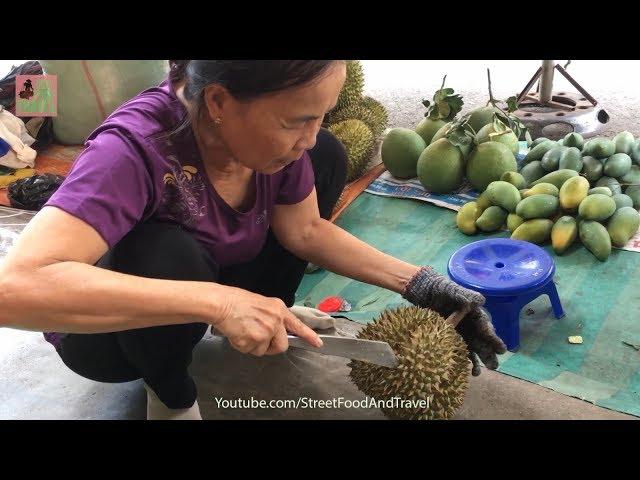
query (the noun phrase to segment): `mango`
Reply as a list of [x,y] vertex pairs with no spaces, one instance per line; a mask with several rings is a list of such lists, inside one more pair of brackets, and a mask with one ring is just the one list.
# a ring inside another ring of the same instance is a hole
[[480,217],[482,212],[479,208],[476,202],[472,201],[467,203],[461,207],[456,216],[456,223],[459,230],[467,235],[472,235],[476,233],[477,229],[475,221]]
[[509,171],[511,172],[506,172],[501,176],[500,180],[505,181],[512,184],[518,189],[523,189],[527,187],[528,183],[523,176],[519,173],[514,171],[513,172]]
[[601,194],[609,196],[613,196],[613,194],[610,188],[606,187],[596,187],[589,190],[588,195],[599,194]]
[[514,213],[510,213],[507,217],[507,226],[508,230],[512,233],[523,223],[524,223],[524,219],[516,214]]
[[616,204],[616,211],[624,207],[633,207],[633,199],[627,195],[625,194],[617,194],[612,197],[614,201]]
[[587,155],[592,156],[598,159],[603,159],[609,157],[615,153],[616,147],[613,141],[605,138],[596,138],[589,141],[584,147],[583,151]]
[[532,141],[530,148],[532,148],[531,149],[542,143],[546,141],[550,141],[548,138],[544,137],[540,137]]
[[636,140],[635,144],[631,147],[629,154],[632,159],[632,160],[636,165],[640,165],[640,139]]
[[508,214],[509,213],[498,206],[492,206],[487,208],[476,221],[476,226],[486,232],[491,232],[500,229],[504,224]]
[[529,189],[523,194],[522,193],[522,198],[526,198],[530,196],[536,195],[543,194],[553,195],[557,197],[559,196],[559,189],[555,185],[548,183],[539,183]]
[[537,244],[541,244],[545,242],[549,239],[553,225],[552,221],[548,219],[534,219],[523,222],[512,234],[511,239],[526,241]]
[[580,172],[583,166],[582,157],[579,149],[575,147],[571,147],[563,151],[560,157],[559,162],[559,169],[569,169],[577,171],[575,172]]
[[557,170],[559,167],[559,163],[561,155],[569,148],[561,146],[556,146],[548,151],[544,154],[540,161],[543,169],[547,172],[551,172]]
[[578,176],[578,172],[574,170],[570,169],[562,169],[549,173],[541,178],[531,183],[531,186],[534,186],[539,183],[550,183],[554,185],[559,189],[561,188],[562,184],[570,178]]
[[531,149],[526,155],[523,161],[524,165],[531,163],[533,161],[540,161],[546,152],[556,147],[558,147],[557,143],[550,140],[547,140],[540,143]]
[[488,185],[486,192],[492,205],[499,206],[511,213],[513,213],[521,199],[520,193],[516,187],[510,183],[505,181],[494,181]]
[[581,150],[584,144],[584,140],[582,136],[578,133],[573,132],[566,135],[563,140],[563,145],[569,147],[575,147]]
[[633,134],[627,131],[624,131],[617,134],[613,139],[615,146],[615,152],[628,154],[630,153],[635,141]]
[[555,253],[559,255],[565,252],[573,243],[577,237],[578,233],[578,226],[576,220],[570,216],[563,216],[554,223],[551,232],[552,247]]
[[628,173],[623,176],[619,178],[620,184],[635,184],[640,185],[640,166],[636,165],[632,165]]
[[540,194],[528,197],[524,199],[517,205],[515,213],[519,216],[526,220],[540,218],[547,218],[551,217],[557,213],[559,202],[558,198],[552,195]]
[[522,168],[520,172],[523,177],[526,181],[528,185],[544,176],[547,173],[541,165],[541,161],[533,161]]
[[491,206],[492,205],[488,195],[486,191],[481,194],[480,194],[476,200],[477,205],[481,212],[485,210]]
[[612,194],[623,193],[619,182],[614,178],[607,176],[603,176],[596,182],[595,187],[607,187],[611,190]]
[[602,221],[610,217],[616,210],[616,204],[612,197],[600,194],[592,194],[594,195],[589,195],[580,203],[578,211],[579,215],[586,220]]
[[625,191],[625,194],[630,197],[633,201],[633,207],[636,209],[640,209],[640,186],[628,186]]
[[621,177],[625,175],[630,171],[632,163],[631,158],[625,153],[616,153],[607,159],[604,165],[604,175],[615,178]]
[[593,183],[600,179],[603,175],[603,166],[602,162],[590,156],[586,156],[582,157],[583,164],[582,173],[588,181]]
[[611,239],[612,246],[620,247],[624,247],[631,238],[633,237],[640,227],[640,214],[632,207],[623,207],[616,211],[609,221],[607,226],[607,230]]
[[564,183],[561,188],[559,194],[559,201],[562,208],[566,210],[570,210],[578,207],[583,200],[587,197],[590,186],[589,182],[586,178],[578,176],[571,178]]
[[579,237],[584,246],[601,261],[605,261],[611,253],[611,240],[607,229],[601,224],[596,221],[588,220],[583,220],[579,222]]

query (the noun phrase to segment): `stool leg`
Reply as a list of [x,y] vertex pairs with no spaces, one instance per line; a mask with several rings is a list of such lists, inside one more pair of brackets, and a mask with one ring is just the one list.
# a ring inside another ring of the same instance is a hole
[[545,294],[549,297],[555,317],[559,319],[564,317],[565,313],[563,310],[559,296],[554,282],[552,281],[548,283],[545,289]]
[[521,308],[517,303],[495,303],[487,302],[484,307],[488,310],[491,315],[493,324],[497,334],[503,341],[509,351],[514,351],[518,349],[519,345],[519,316]]

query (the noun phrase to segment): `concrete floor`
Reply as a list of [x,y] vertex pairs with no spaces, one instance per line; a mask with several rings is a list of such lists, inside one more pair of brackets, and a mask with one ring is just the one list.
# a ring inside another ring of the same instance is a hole
[[[201,411],[205,419],[385,419],[379,410],[349,408],[325,409],[223,409],[217,402],[224,400],[290,400],[304,397],[316,400],[344,399],[352,400],[365,398],[349,380],[346,360],[298,351],[276,357],[258,358],[241,355],[217,338],[208,336],[196,349],[192,372],[199,386]],[[84,379],[69,370],[39,333],[0,329],[0,419],[145,419],[146,397],[140,381],[123,384],[102,384]],[[366,93],[373,95],[389,108],[391,126],[413,127],[421,119],[424,111],[420,101],[440,86],[442,75],[448,74],[448,85],[465,95],[465,110],[486,101],[486,66],[491,66],[496,96],[504,98],[520,90],[539,65],[536,61],[495,62],[365,61]],[[480,377],[472,378],[465,402],[456,419],[636,419],[553,391],[537,385],[485,369]],[[570,65],[569,70],[607,109],[612,119],[601,134],[609,136],[626,129],[640,137],[640,102],[635,83],[627,80],[640,74],[640,62],[607,62],[581,61]],[[8,217],[0,220],[0,260],[24,220],[19,217]],[[15,62],[0,61],[0,76]],[[349,323],[344,328],[358,328]],[[560,82],[559,88],[568,88]]]
[[[208,334],[196,349],[191,371],[199,387],[199,402],[204,419],[299,419],[384,420],[384,416],[379,410],[367,408],[347,408],[346,402],[365,398],[349,380],[347,360],[335,357],[327,357],[305,351],[291,350],[286,355],[258,358],[240,354],[219,338]],[[67,368],[39,333],[0,329],[0,419],[79,419],[140,420],[145,418],[146,395],[140,381],[118,384],[97,383],[78,376]],[[506,375],[483,369],[481,376],[471,379],[465,402],[455,419],[512,420],[637,419],[631,416],[597,407],[591,404]],[[343,402],[334,408],[287,408],[239,409],[223,408],[226,401],[242,400],[249,403],[252,398],[256,400],[300,400],[309,404],[309,400]],[[361,325],[339,319],[342,329],[355,332]]]

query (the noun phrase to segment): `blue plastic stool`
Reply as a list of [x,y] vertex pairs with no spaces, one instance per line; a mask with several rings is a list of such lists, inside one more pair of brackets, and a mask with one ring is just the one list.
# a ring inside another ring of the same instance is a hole
[[516,350],[519,346],[519,320],[521,308],[541,295],[548,295],[556,318],[564,317],[564,312],[553,279],[555,272],[555,263],[546,251],[534,244],[524,241],[501,238],[473,242],[461,248],[453,254],[448,263],[448,273],[450,278],[460,285],[483,294],[486,298],[485,308],[491,315],[496,334],[503,340],[510,351]]

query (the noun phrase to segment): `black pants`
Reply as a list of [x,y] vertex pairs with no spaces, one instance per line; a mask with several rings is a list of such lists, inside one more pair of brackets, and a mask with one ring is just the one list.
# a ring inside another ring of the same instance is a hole
[[[280,298],[289,306],[293,305],[296,291],[303,277],[307,262],[294,256],[280,245],[271,231],[261,253],[253,260],[247,263],[220,269],[199,242],[177,224],[150,221],[139,225],[128,234],[98,262],[97,266],[111,270],[143,277],[176,280],[209,281],[238,287],[267,296]],[[187,408],[193,405],[197,397],[196,385],[187,370],[192,360],[192,350],[205,335],[208,325],[203,323],[192,323],[97,334],[68,334],[62,339],[58,352],[63,362],[72,370],[82,376],[95,381],[112,383],[133,381],[142,378],[169,408]],[[344,187],[346,179],[346,153],[343,146],[325,129],[319,132],[316,146],[310,152],[315,175],[319,208],[322,218],[329,217]]]

